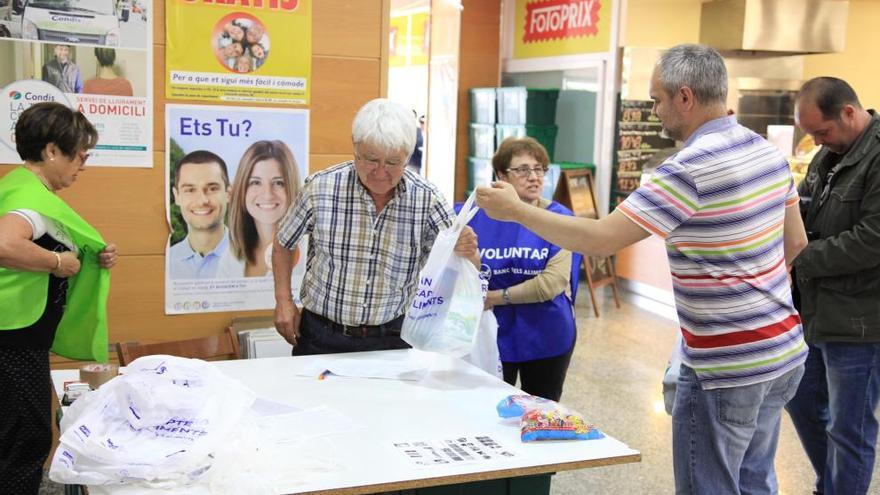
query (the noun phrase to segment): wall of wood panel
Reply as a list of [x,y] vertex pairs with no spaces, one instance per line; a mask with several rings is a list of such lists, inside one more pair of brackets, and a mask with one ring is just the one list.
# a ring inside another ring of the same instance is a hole
[[460,69],[459,78],[458,113],[456,149],[455,201],[464,201],[467,186],[470,109],[469,100],[469,89],[476,87],[497,87],[500,83],[501,2],[478,0],[463,0],[462,5],[459,65]]
[[[165,1],[156,0],[154,4],[154,144],[153,168],[148,169],[106,168],[88,168],[74,186],[59,193],[70,205],[101,232],[108,241],[118,244],[121,256],[119,263],[113,270],[108,308],[111,342],[122,341],[152,342],[202,336],[220,332],[237,315],[269,315],[269,311],[168,316],[164,314],[164,252],[169,232],[165,216],[165,151],[164,108],[166,103],[185,103],[165,99]],[[350,132],[352,119],[358,108],[368,100],[385,95],[387,90],[387,37],[390,0],[313,0],[312,81],[310,112],[310,170],[314,172],[350,158],[351,150]],[[12,169],[15,164],[0,164],[0,177]]]

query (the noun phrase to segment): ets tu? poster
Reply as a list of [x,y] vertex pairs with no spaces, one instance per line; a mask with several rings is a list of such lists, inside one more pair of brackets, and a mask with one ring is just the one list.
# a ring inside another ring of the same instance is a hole
[[[168,220],[171,232],[166,250],[165,314],[173,314],[270,309],[275,305],[272,269],[272,244],[279,222],[299,192],[308,170],[308,110],[184,105],[167,105],[166,110],[166,199]],[[292,286],[294,297],[299,294],[305,269],[307,240],[303,239],[297,248],[289,253],[293,261]]]

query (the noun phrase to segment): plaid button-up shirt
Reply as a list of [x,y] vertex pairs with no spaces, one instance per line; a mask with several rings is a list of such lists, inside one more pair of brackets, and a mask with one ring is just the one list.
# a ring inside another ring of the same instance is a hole
[[439,232],[452,225],[454,214],[436,187],[407,169],[396,189],[396,194],[377,215],[374,200],[358,178],[353,162],[348,161],[307,177],[302,191],[279,225],[278,243],[292,250],[303,234],[310,235],[305,277],[300,294],[304,308],[343,325],[379,325],[402,315],[416,288],[418,275]]

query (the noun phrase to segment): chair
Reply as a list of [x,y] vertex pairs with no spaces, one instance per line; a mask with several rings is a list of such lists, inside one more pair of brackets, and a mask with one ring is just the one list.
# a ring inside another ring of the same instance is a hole
[[143,356],[158,354],[163,354],[183,357],[209,360],[218,358],[239,359],[240,355],[239,342],[230,327],[222,334],[199,338],[175,341],[146,344],[128,343],[117,342],[117,353],[120,366],[126,366],[132,361]]

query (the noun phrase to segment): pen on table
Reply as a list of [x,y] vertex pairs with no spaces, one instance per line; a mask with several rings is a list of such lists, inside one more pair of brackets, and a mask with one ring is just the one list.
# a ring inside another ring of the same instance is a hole
[[331,373],[330,370],[323,370],[318,376],[318,380],[324,380],[328,374],[329,375]]

